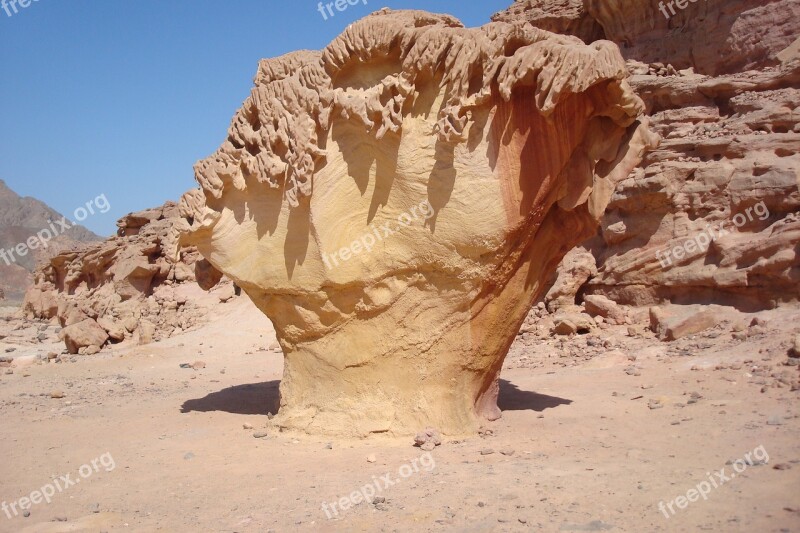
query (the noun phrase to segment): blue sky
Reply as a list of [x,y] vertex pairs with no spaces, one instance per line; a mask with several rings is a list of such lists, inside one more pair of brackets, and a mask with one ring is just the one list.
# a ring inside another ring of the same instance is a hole
[[0,8],[0,178],[19,194],[39,198],[66,216],[102,193],[112,206],[106,215],[91,215],[83,224],[100,235],[113,234],[116,220],[126,213],[157,206],[194,186],[192,164],[213,152],[224,139],[232,115],[248,95],[259,59],[299,49],[321,49],[350,23],[384,6],[396,9],[422,9],[453,14],[469,27],[488,23],[490,15],[510,5],[512,0],[368,0],[324,20],[315,1],[235,0],[227,1],[191,0],[36,0],[9,16]]

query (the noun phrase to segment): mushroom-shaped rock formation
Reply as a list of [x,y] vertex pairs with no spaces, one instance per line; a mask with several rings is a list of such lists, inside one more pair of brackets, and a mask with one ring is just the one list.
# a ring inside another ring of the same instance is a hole
[[602,40],[586,46],[578,38],[559,36],[522,23],[497,22],[469,30],[451,16],[383,9],[352,25],[321,52],[301,51],[260,62],[252,92],[234,118],[222,148],[194,168],[201,189],[182,197],[182,243],[195,246],[206,259],[243,289],[274,324],[285,358],[277,426],[312,433],[364,436],[371,433],[410,434],[430,425],[450,434],[466,434],[497,416],[498,377],[504,358],[530,306],[565,253],[593,233],[616,185],[658,141],[643,121],[643,104],[627,86],[625,65],[615,44]]

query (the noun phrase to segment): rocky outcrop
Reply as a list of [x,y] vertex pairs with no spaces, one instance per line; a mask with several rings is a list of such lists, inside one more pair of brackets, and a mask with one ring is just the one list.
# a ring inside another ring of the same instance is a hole
[[594,255],[593,263],[584,256],[568,257],[559,269],[559,279],[568,280],[578,257],[587,272],[595,267],[597,272],[555,297],[546,298],[549,308],[580,303],[586,295],[602,295],[624,305],[645,306],[663,303],[732,305],[747,311],[769,308],[800,298],[800,188],[800,40],[800,2],[786,0],[767,2],[744,1],[722,2],[711,0],[691,4],[667,18],[658,12],[658,4],[618,0],[555,3],[524,0],[495,17],[499,20],[526,20],[532,24],[552,28],[556,19],[565,30],[591,42],[597,35],[576,30],[592,21],[603,28],[602,35],[619,43],[632,74],[631,85],[644,102],[653,127],[664,138],[659,148],[646,156],[642,165],[616,187],[597,236],[583,244]]
[[[621,303],[643,305],[665,301],[677,303],[717,303],[752,310],[775,307],[779,303],[800,298],[800,258],[797,253],[800,242],[800,112],[800,61],[795,60],[779,68],[716,78],[689,75],[668,77],[634,76],[633,83],[650,104],[654,126],[665,138],[659,150],[647,156],[642,167],[620,184],[610,203],[600,237],[591,246],[598,259],[598,274],[585,286],[586,293],[603,294]],[[680,104],[668,102],[679,98]]]
[[176,221],[181,220],[176,203],[168,202],[164,206],[128,215],[118,222],[118,236],[97,244],[89,245],[63,252],[41,265],[35,272],[34,283],[25,296],[23,311],[28,319],[56,320],[64,328],[61,335],[70,353],[92,354],[107,344],[128,341],[144,344],[175,335],[202,323],[202,312],[195,303],[176,293],[179,285],[197,280],[195,272],[199,272],[201,280],[215,279],[214,287],[221,279],[212,274],[213,268],[190,247],[176,254],[177,237],[173,230]]
[[497,21],[526,21],[535,27],[579,37],[589,43],[601,39],[611,40],[619,44],[624,58],[650,63],[672,64],[676,69],[694,68],[697,73],[717,75],[774,66],[780,63],[779,53],[799,38],[800,0],[670,0],[647,2],[636,0],[517,0],[509,9],[494,16]]
[[558,36],[521,24],[493,23],[478,29],[467,29],[451,17],[420,12],[384,10],[353,24],[321,52],[304,51],[260,62],[251,95],[233,119],[226,141],[214,155],[196,165],[196,177],[203,190],[185,195],[180,206],[186,221],[181,242],[195,246],[209,262],[236,282],[273,322],[285,356],[280,411],[273,422],[284,428],[361,436],[373,433],[412,434],[427,426],[452,434],[475,430],[482,421],[500,416],[496,404],[498,373],[511,342],[555,266],[568,250],[593,232],[617,182],[626,177],[656,139],[641,119],[642,102],[629,91],[624,62],[614,44],[599,42],[587,47],[575,38]]
[[511,23],[525,21],[536,27],[558,34],[577,36],[585,42],[593,42],[597,40],[606,38],[603,26],[588,13],[584,0],[518,0],[505,11],[495,14],[491,20]]

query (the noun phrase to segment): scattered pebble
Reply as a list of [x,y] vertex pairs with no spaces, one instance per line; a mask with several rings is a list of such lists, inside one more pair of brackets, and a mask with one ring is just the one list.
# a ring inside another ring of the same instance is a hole
[[648,406],[651,410],[663,408],[664,406],[661,401],[660,399],[652,399],[648,400]]
[[370,463],[375,463],[377,459],[376,458],[375,454],[371,454],[367,456],[366,460]]
[[769,418],[766,423],[767,425],[778,426],[783,425],[783,423],[782,419],[778,416],[774,416],[770,418]]
[[800,358],[800,333],[794,337],[791,348],[789,350],[789,356],[792,358]]
[[561,531],[599,531],[610,530],[614,528],[614,526],[610,524],[607,524],[600,520],[594,520],[586,524],[563,524],[560,528]]
[[640,373],[639,369],[634,366],[629,366],[624,369],[624,371],[627,375],[636,376],[641,376],[641,371]]
[[417,434],[414,439],[415,443],[415,446],[419,446],[423,451],[432,451],[437,446],[441,445],[441,436],[439,431],[433,428],[429,427]]
[[746,458],[734,459],[730,459],[726,461],[725,465],[732,465],[735,463],[742,463],[748,466],[762,466],[767,464],[767,461],[765,460],[754,459],[745,457]]

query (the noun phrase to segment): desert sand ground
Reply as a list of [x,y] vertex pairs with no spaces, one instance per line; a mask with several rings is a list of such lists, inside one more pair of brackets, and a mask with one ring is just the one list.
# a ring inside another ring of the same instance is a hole
[[[790,336],[800,330],[800,307],[787,307],[754,315],[734,315],[709,332],[670,343],[658,342],[643,324],[613,327],[568,339],[518,339],[505,364],[500,401],[504,416],[473,437],[448,437],[428,456],[409,439],[374,438],[349,441],[284,434],[269,428],[268,414],[276,409],[283,362],[269,321],[244,296],[229,303],[204,327],[152,345],[124,347],[61,363],[35,364],[33,357],[62,345],[19,346],[9,375],[1,368],[0,501],[17,504],[17,515],[0,511],[0,531],[51,532],[84,531],[636,531],[800,531],[800,421],[797,408],[798,393],[781,381],[798,367],[785,365]],[[30,507],[27,518],[19,511],[18,500],[67,474],[77,483]],[[371,502],[360,502],[346,510],[330,504],[376,481],[381,485]],[[744,330],[749,338],[736,340],[731,333],[758,315],[767,325]],[[205,368],[182,368],[181,363],[205,362]],[[387,473],[394,484],[384,488]]]

